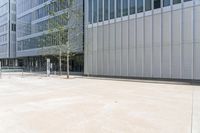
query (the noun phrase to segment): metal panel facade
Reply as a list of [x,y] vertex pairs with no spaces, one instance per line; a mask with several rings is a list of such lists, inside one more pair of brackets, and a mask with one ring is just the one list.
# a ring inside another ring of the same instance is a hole
[[[115,18],[93,24],[88,23],[88,17],[85,18],[85,28],[86,30],[85,39],[89,39],[85,45],[86,47],[90,47],[90,42],[95,46],[97,41],[97,66],[89,67],[91,62],[85,62],[85,69],[91,73],[88,74],[95,75],[113,76],[134,77],[163,78],[174,79],[200,79],[200,24],[199,26],[200,18],[200,4],[195,0],[194,1],[184,2],[174,5],[171,1],[171,5],[167,7],[162,7],[162,3],[160,9],[154,9],[150,11],[146,12],[131,14],[127,16],[117,17],[117,6],[115,9]],[[90,29],[97,30],[98,35],[94,37],[97,33],[89,34]],[[98,69],[97,73],[91,70],[96,69],[92,67],[97,67]],[[92,51],[92,57],[96,57],[94,50]],[[86,54],[89,52],[88,48],[84,50]],[[86,0],[86,8],[88,8],[88,0]],[[86,55],[85,60],[89,57]],[[125,10],[121,10],[122,14]],[[135,10],[137,11],[137,5]]]

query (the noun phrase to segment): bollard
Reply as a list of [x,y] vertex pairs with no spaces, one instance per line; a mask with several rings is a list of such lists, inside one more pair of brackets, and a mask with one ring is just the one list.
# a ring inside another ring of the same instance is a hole
[[22,68],[22,79],[24,76],[24,72]]
[[50,75],[50,59],[47,59],[47,77],[51,76]]

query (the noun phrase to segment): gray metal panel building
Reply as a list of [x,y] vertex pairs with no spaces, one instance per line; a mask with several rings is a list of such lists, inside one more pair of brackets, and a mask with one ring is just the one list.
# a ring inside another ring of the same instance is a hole
[[85,64],[84,69],[84,73],[88,75],[115,76],[130,77],[153,78],[182,79],[200,79],[200,23],[200,0],[85,0],[85,56],[84,60]]

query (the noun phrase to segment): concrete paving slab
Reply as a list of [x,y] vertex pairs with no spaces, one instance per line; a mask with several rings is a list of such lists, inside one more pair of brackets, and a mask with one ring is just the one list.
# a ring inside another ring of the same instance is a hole
[[[0,133],[191,133],[192,129],[192,120],[194,123],[193,128],[198,129],[199,119],[199,103],[199,91],[192,91],[199,89],[199,86],[194,86],[183,84],[174,84],[133,82],[109,80],[88,79],[82,78],[73,78],[69,80],[57,77],[50,77],[50,78],[34,76],[23,77],[12,76],[6,77],[4,76],[0,81]],[[199,133],[198,130],[194,131],[193,133]],[[192,101],[196,101],[194,106]]]

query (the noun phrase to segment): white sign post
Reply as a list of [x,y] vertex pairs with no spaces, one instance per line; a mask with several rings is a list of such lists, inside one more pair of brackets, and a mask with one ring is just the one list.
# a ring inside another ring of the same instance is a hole
[[47,59],[47,77],[51,76],[50,75],[51,64],[50,63],[50,59]]

